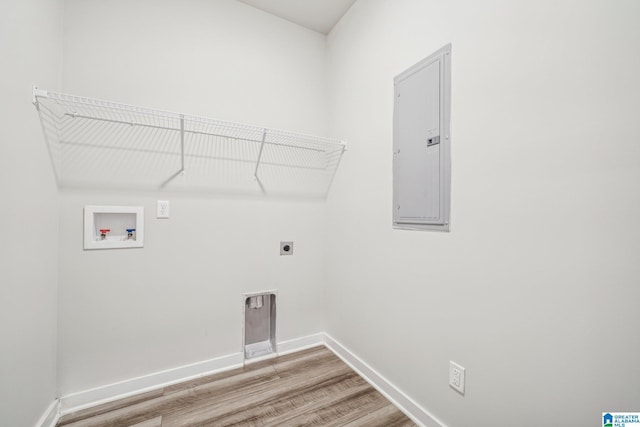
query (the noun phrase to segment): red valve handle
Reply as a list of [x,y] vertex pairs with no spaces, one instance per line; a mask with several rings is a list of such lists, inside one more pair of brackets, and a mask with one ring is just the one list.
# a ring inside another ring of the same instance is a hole
[[111,229],[101,229],[99,230],[101,234],[105,234],[111,231],[109,230]]

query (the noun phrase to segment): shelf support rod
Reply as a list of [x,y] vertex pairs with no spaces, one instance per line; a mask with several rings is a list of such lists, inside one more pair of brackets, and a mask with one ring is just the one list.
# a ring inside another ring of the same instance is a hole
[[330,179],[327,188],[326,192],[324,194],[324,198],[326,199],[333,183],[335,176],[337,170],[340,164],[343,155],[347,148],[346,144],[344,144],[341,149],[341,151]]
[[257,172],[258,174],[258,170],[260,163],[266,138],[266,129],[263,129],[263,133],[262,137],[261,144],[257,160],[256,165],[254,172],[254,178],[257,179],[258,177]]
[[184,138],[185,134],[184,125],[184,115],[180,114],[180,132],[181,154],[181,168],[180,172],[184,172],[185,170],[185,157]]

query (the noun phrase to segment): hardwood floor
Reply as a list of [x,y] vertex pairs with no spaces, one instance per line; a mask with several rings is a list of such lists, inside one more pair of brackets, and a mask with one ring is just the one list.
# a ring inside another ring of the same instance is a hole
[[75,427],[171,427],[246,426],[382,426],[386,427],[415,426],[412,421],[325,347],[321,346],[249,365],[245,367],[192,380],[63,416],[56,426]]

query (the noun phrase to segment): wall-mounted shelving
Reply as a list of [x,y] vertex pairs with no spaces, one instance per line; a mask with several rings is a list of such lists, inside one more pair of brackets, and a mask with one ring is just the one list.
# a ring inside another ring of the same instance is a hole
[[42,90],[34,87],[33,102],[37,109],[59,187],[186,190],[190,191],[257,192],[268,194],[294,194],[325,198],[346,147],[344,141],[146,108]]

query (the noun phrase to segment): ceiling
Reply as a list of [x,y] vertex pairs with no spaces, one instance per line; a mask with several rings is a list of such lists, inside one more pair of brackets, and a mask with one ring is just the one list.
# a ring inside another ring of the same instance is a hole
[[328,34],[333,27],[348,10],[356,0],[237,0],[239,1],[312,30],[316,31],[323,34]]

